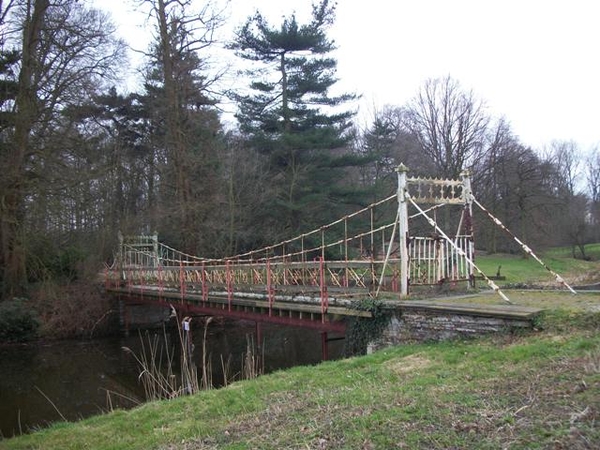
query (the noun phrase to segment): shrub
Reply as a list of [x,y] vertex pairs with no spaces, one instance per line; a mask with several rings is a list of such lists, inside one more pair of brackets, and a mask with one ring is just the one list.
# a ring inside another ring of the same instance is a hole
[[37,316],[34,311],[29,308],[24,300],[20,298],[0,302],[0,342],[20,342],[30,340],[36,337],[39,326],[39,322]]
[[85,280],[69,283],[61,283],[54,280],[49,280],[30,289],[31,298],[30,302],[38,313],[40,321],[40,328],[39,332],[44,338],[55,339],[63,339],[104,335],[116,331],[118,327],[118,315],[112,298],[103,294],[96,281],[90,280]]

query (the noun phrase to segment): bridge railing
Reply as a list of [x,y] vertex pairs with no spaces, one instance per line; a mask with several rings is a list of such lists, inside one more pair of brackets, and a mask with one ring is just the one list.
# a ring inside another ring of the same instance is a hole
[[[340,260],[326,261],[320,258],[310,261],[288,261],[277,259],[264,262],[242,261],[223,261],[215,262],[181,261],[164,265],[152,255],[141,252],[141,254],[127,259],[128,264],[107,272],[107,286],[143,286],[148,289],[165,289],[200,293],[205,300],[211,291],[225,291],[233,295],[237,292],[263,292],[269,295],[279,292],[294,295],[322,295],[335,292],[337,296],[351,296],[360,293],[379,291],[386,292],[398,292],[400,275],[398,257],[392,257],[387,260]],[[416,237],[409,242],[410,256],[410,274],[411,284],[437,284],[444,281],[461,281],[470,279],[466,261],[446,242],[439,239]],[[455,242],[464,249],[473,244],[468,236],[458,236]]]
[[470,271],[466,256],[472,254],[474,244],[471,236],[463,235],[454,238],[453,242],[462,252],[457,251],[451,243],[444,239],[429,237],[411,237],[409,244],[409,274],[411,285],[431,285],[446,282],[468,281],[470,277]]

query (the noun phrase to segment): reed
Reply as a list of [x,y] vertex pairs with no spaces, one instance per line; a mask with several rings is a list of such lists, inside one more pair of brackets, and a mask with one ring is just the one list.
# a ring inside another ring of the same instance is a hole
[[223,387],[227,387],[231,381],[233,381],[234,377],[231,373],[231,354],[227,357],[226,361],[223,357],[223,355],[220,356],[222,375],[223,373]]
[[194,346],[192,341],[191,328],[191,317],[186,317],[180,322],[177,318],[176,310],[172,307],[170,318],[175,318],[177,323],[178,345],[180,353],[180,371],[177,375],[174,370],[175,347],[169,345],[169,341],[165,327],[163,326],[162,337],[157,334],[151,336],[147,331],[145,339],[140,332],[141,349],[138,355],[128,347],[123,347],[123,350],[132,355],[139,367],[140,373],[138,378],[143,385],[145,396],[148,401],[163,399],[170,399],[185,395],[189,395],[200,391],[197,368],[193,361]]
[[209,357],[207,358],[208,353],[207,346],[207,338],[208,326],[213,319],[214,318],[210,317],[205,322],[203,338],[202,366],[202,370],[201,387],[206,390],[213,388],[212,371],[212,365],[211,361]]
[[242,362],[242,378],[247,380],[256,378],[262,374],[262,370],[264,365],[258,348],[253,335],[246,335],[246,344],[247,342],[246,350]]
[[[172,307],[170,319],[176,319],[178,340],[177,345],[180,356],[180,366],[177,374],[174,369],[174,363],[176,351],[175,346],[169,344],[168,335],[164,326],[162,335],[146,333],[144,337],[140,332],[140,350],[137,354],[127,346],[122,349],[132,355],[139,367],[139,380],[142,384],[146,400],[150,401],[164,399],[170,399],[184,395],[191,395],[203,390],[213,389],[213,370],[210,352],[208,346],[208,326],[214,319],[210,316],[204,323],[202,345],[201,375],[198,372],[198,368],[193,359],[194,347],[192,336],[192,318],[188,316],[178,321],[176,310]],[[253,335],[246,335],[246,350],[242,357],[242,363],[241,372],[232,375],[231,368],[231,355],[226,359],[221,355],[221,368],[223,372],[223,385],[228,386],[238,376],[242,379],[254,379],[263,374],[264,361],[260,348]]]

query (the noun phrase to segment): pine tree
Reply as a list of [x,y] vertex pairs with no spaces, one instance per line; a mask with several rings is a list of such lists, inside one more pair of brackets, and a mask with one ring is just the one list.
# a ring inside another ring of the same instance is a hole
[[239,110],[237,115],[242,133],[246,135],[254,149],[268,156],[276,198],[267,206],[268,214],[264,219],[272,226],[283,227],[282,233],[288,234],[325,221],[333,213],[335,204],[344,201],[345,189],[338,181],[344,179],[343,168],[356,162],[345,150],[350,137],[348,132],[354,112],[342,109],[344,103],[356,98],[350,94],[332,96],[329,91],[337,81],[336,74],[337,61],[329,55],[335,48],[334,42],[327,37],[326,30],[333,23],[336,7],[328,0],[323,0],[313,5],[311,22],[307,24],[299,24],[294,14],[285,18],[279,28],[272,27],[258,11],[237,31],[236,40],[232,46],[240,57],[254,64],[249,94],[237,96]]

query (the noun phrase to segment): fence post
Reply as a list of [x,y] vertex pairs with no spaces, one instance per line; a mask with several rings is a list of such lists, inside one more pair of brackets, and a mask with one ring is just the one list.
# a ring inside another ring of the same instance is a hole
[[400,264],[400,293],[401,297],[408,295],[409,271],[408,238],[409,238],[408,229],[408,211],[406,198],[407,192],[407,173],[409,169],[402,163],[396,169],[398,176],[398,185],[397,196],[398,200],[399,240]]

